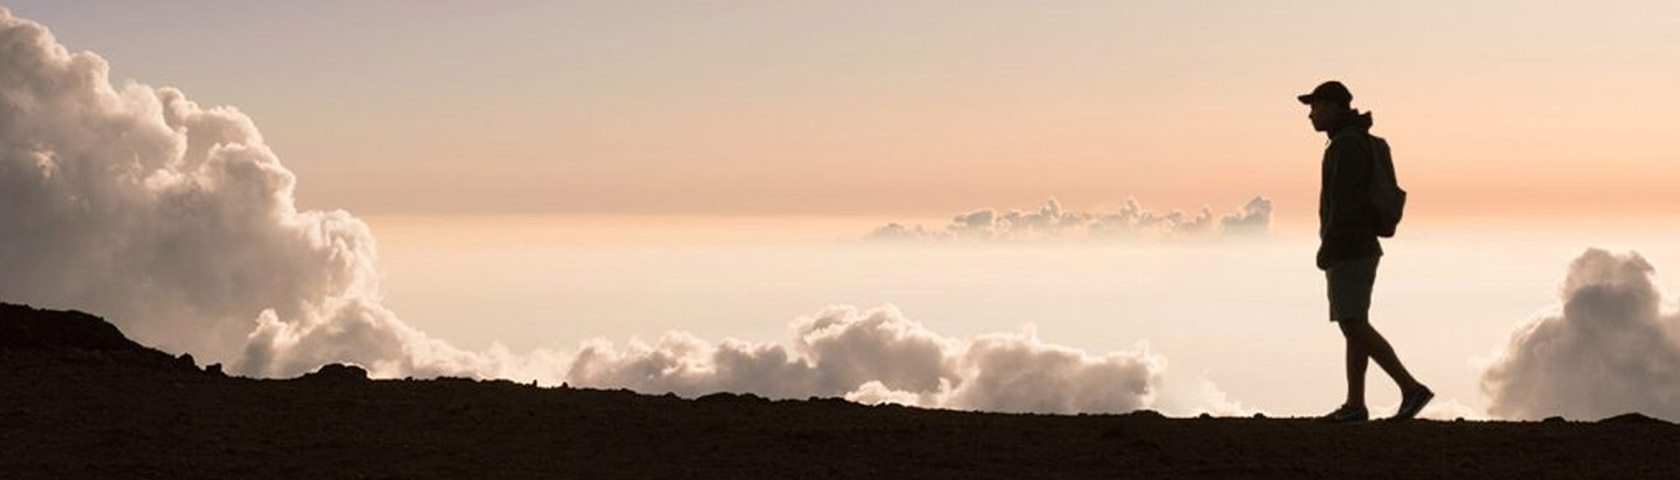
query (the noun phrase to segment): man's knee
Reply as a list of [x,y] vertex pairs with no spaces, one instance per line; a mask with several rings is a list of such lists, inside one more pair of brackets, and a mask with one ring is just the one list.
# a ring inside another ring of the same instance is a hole
[[1339,320],[1337,324],[1344,336],[1352,336],[1370,327],[1366,318],[1348,318]]

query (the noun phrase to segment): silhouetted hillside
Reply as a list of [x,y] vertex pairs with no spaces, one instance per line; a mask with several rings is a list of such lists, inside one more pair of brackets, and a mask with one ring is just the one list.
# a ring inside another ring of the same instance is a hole
[[42,310],[23,305],[0,303],[0,348],[13,349],[73,349],[97,351],[141,351],[147,349],[128,339],[114,326],[97,317],[78,311],[60,311]]
[[1014,415],[863,406],[836,399],[770,400],[751,395],[715,394],[692,400],[622,391],[539,387],[506,381],[436,380],[369,380],[358,366],[332,365],[295,380],[230,378],[131,342],[109,324],[87,314],[0,306],[0,478],[1167,478],[1680,478],[1680,426],[1632,413],[1596,422],[1416,422],[1332,425],[1291,418],[1172,419],[1147,411],[1123,415]]

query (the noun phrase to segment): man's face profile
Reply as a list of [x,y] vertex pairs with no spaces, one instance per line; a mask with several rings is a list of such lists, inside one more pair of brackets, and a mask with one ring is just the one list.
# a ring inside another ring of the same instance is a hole
[[1341,113],[1342,107],[1334,102],[1326,101],[1315,101],[1310,104],[1309,120],[1310,119],[1315,131],[1322,132],[1327,131],[1335,117]]

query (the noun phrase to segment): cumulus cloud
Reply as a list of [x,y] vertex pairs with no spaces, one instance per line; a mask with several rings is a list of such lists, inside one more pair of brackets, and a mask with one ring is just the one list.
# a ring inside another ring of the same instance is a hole
[[1591,248],[1572,261],[1559,291],[1559,303],[1514,329],[1507,343],[1482,374],[1481,387],[1490,400],[1489,413],[1497,417],[1529,419],[1558,415],[1578,419],[1596,419],[1634,411],[1673,420],[1680,419],[1680,314],[1666,307],[1655,282],[1655,268],[1636,252],[1618,254]]
[[1043,342],[1031,330],[1018,334],[990,334],[966,341],[940,335],[907,318],[891,305],[864,311],[848,306],[832,306],[791,323],[792,345],[750,343],[732,340],[714,344],[680,333],[668,333],[652,345],[634,341],[621,348],[601,340],[589,342],[573,361],[567,378],[581,386],[623,386],[640,391],[696,395],[714,391],[752,392],[772,397],[838,396],[866,403],[888,402],[920,406],[1013,412],[1126,412],[1150,405],[1166,360],[1143,349],[1097,354]]
[[890,223],[877,227],[865,238],[875,241],[939,242],[946,241],[969,242],[1000,241],[1022,242],[1070,239],[1204,238],[1225,235],[1253,235],[1270,233],[1273,203],[1265,197],[1256,196],[1236,211],[1216,217],[1211,208],[1205,206],[1193,216],[1177,211],[1158,212],[1146,209],[1133,197],[1116,211],[1066,211],[1055,198],[1048,199],[1044,205],[1034,210],[1010,210],[1001,212],[990,208],[983,208],[955,215],[949,223],[939,227]]
[[455,349],[408,326],[380,304],[375,241],[366,224],[344,211],[299,211],[292,200],[296,177],[280,163],[249,117],[232,108],[199,106],[178,90],[128,83],[112,86],[106,62],[92,52],[69,53],[43,26],[0,12],[0,110],[0,273],[0,291],[17,300],[96,311],[120,322],[125,330],[145,342],[234,364],[233,371],[258,375],[293,376],[330,361],[353,361],[383,374],[497,372],[525,365],[497,352],[471,353]]

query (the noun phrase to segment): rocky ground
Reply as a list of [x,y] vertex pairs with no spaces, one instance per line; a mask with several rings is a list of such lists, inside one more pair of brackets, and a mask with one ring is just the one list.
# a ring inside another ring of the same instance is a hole
[[1592,422],[1380,422],[1334,425],[1299,419],[1231,418],[1176,419],[1145,411],[1124,415],[1017,415],[863,406],[836,399],[772,401],[748,395],[716,394],[695,399],[461,379],[368,380],[358,367],[331,366],[300,379],[278,380],[239,379],[133,343],[109,324],[89,315],[0,304],[0,478],[1025,478],[1680,478],[1680,426],[1634,414]]

